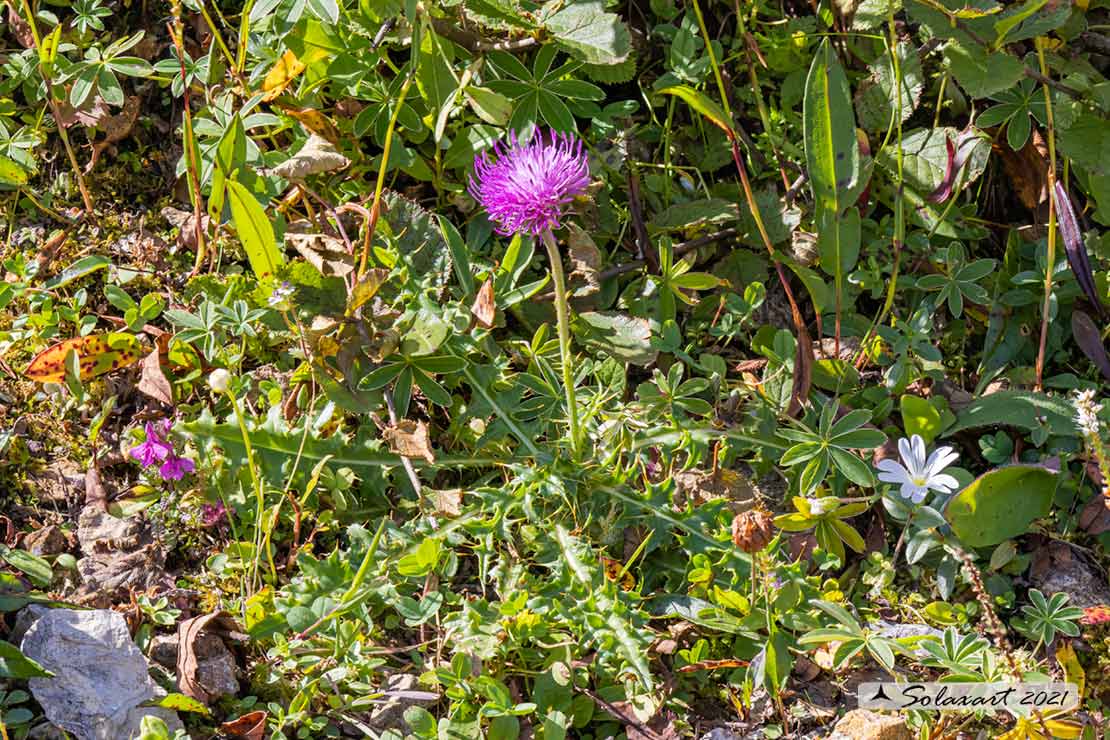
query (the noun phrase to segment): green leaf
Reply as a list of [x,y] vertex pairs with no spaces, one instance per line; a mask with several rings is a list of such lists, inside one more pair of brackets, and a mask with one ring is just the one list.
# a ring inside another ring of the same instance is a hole
[[0,543],[0,558],[13,567],[26,574],[37,585],[41,587],[48,587],[53,579],[52,568],[46,560],[23,550],[12,549]]
[[19,164],[5,156],[0,156],[0,185],[12,186],[17,187],[26,184],[28,180],[28,174]]
[[0,639],[0,678],[7,679],[23,679],[39,677],[51,678],[54,674],[46,670],[38,663],[23,655],[16,646]]
[[593,64],[615,65],[623,62],[631,52],[631,35],[627,27],[618,15],[604,11],[602,2],[570,4],[547,20],[545,27],[559,45],[577,61]]
[[167,709],[173,711],[181,711],[194,713],[204,715],[209,715],[210,711],[203,703],[193,698],[181,693],[170,693],[165,696],[158,699],[147,702],[142,706],[158,707]]
[[656,215],[648,224],[651,229],[659,231],[686,229],[705,224],[718,224],[739,220],[740,212],[736,204],[720,198],[707,198],[672,205]]
[[806,82],[803,106],[804,145],[810,182],[819,211],[838,216],[849,205],[840,201],[840,194],[854,185],[859,176],[860,160],[853,109],[846,75],[829,42],[826,38],[815,54]]
[[680,98],[696,111],[706,117],[715,125],[722,129],[730,137],[736,136],[731,121],[718,104],[703,94],[692,88],[684,85],[679,85],[661,89],[659,93],[673,95]]
[[1041,428],[1040,418],[1044,418],[1044,422],[1054,436],[1080,436],[1074,421],[1074,409],[1068,401],[1040,393],[1025,391],[1000,391],[974,400],[959,413],[955,424],[943,433],[947,437],[967,429],[1001,425],[1031,431]]
[[228,180],[226,184],[233,222],[252,268],[259,280],[264,280],[274,275],[283,263],[283,257],[278,248],[272,225],[263,208],[247,188],[235,180]]
[[1004,52],[989,52],[977,45],[952,42],[947,45],[944,53],[953,74],[963,89],[973,98],[982,98],[1013,87],[1024,76],[1024,66],[1020,59]]
[[56,276],[45,283],[43,287],[48,290],[53,290],[64,286],[78,279],[110,265],[112,261],[107,257],[100,255],[89,255],[75,261]]
[[575,336],[592,350],[604,353],[621,362],[639,365],[648,365],[656,360],[658,352],[651,344],[652,328],[648,320],[617,312],[606,311],[602,312],[583,312],[574,316],[573,327]]
[[994,470],[982,475],[948,502],[944,513],[955,534],[966,547],[987,547],[996,545],[1008,539],[1025,534],[1033,521],[1049,513],[1057,484],[1057,476],[1045,468],[1026,465],[1015,465]]
[[903,427],[907,436],[917,434],[921,436],[926,445],[930,445],[940,432],[942,427],[941,415],[930,402],[917,396],[906,394],[900,398],[900,404]]

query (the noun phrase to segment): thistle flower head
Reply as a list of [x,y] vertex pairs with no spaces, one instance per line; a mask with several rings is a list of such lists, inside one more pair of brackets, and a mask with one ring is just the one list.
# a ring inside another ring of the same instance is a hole
[[1076,411],[1076,423],[1082,434],[1086,437],[1098,437],[1100,425],[1098,415],[1102,408],[1101,404],[1095,403],[1095,390],[1088,389],[1077,393],[1074,400],[1074,404]]
[[882,460],[877,464],[879,480],[888,483],[900,484],[900,494],[914,503],[922,503],[930,490],[947,494],[956,489],[959,483],[953,476],[940,472],[954,462],[960,456],[950,446],[939,447],[927,456],[924,440],[916,434],[909,439],[899,439],[898,446],[902,463],[887,459]]
[[525,233],[536,235],[559,226],[564,209],[574,198],[585,191],[589,183],[588,163],[582,142],[574,135],[537,131],[529,142],[522,144],[512,132],[507,147],[500,141],[493,148],[493,157],[488,151],[476,156],[474,165],[475,175],[469,181],[469,192],[486,210],[498,233],[502,235]]

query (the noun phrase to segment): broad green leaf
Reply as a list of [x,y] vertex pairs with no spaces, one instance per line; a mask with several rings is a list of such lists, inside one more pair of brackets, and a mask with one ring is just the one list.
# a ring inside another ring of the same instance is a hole
[[28,174],[19,164],[5,156],[0,156],[0,185],[12,186],[17,187],[26,184],[28,180]]
[[229,179],[226,184],[233,222],[252,268],[259,280],[264,280],[275,275],[278,269],[283,263],[283,255],[278,249],[272,225],[263,207],[246,187],[234,180]]
[[1033,521],[1049,513],[1057,484],[1057,476],[1045,468],[1026,465],[1015,465],[997,469],[983,474],[948,502],[944,514],[956,535],[966,547],[989,547],[1026,533]]
[[982,98],[1013,87],[1024,76],[1024,66],[1021,60],[1016,57],[1001,51],[989,52],[977,45],[952,42],[945,47],[945,57],[952,72],[962,88],[973,98]]
[[559,45],[577,61],[602,65],[616,65],[627,59],[632,49],[630,31],[618,15],[601,10],[602,4],[570,4],[547,20],[545,27]]
[[204,715],[210,714],[209,709],[201,702],[184,694],[178,693],[170,693],[165,696],[145,703],[144,706],[160,707],[174,711],[181,711],[194,713]]
[[23,679],[39,677],[52,677],[54,674],[44,669],[40,664],[23,655],[16,646],[0,639],[0,679]]
[[1040,427],[1042,417],[1052,434],[1060,436],[1080,436],[1074,421],[1074,407],[1066,400],[1040,393],[1025,391],[1000,391],[974,400],[959,412],[955,424],[943,433],[947,437],[967,429],[1001,425],[1031,431]]
[[841,202],[840,194],[854,185],[859,176],[860,160],[852,102],[846,75],[827,38],[817,50],[807,76],[803,106],[803,124],[806,159],[810,182],[819,211],[838,216],[849,204]]
[[10,548],[0,543],[0,558],[10,565],[26,574],[37,586],[44,587],[49,586],[53,578],[52,568],[46,560],[24,550]]
[[909,437],[915,434],[921,435],[926,445],[930,445],[942,429],[942,423],[940,414],[930,402],[917,396],[906,394],[900,398],[900,407],[904,430]]

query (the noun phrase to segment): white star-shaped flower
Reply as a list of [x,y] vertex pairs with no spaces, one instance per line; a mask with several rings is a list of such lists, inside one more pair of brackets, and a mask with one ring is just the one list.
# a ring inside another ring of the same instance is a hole
[[948,494],[958,487],[958,481],[952,476],[941,472],[960,456],[949,446],[940,447],[927,457],[924,440],[916,434],[909,439],[901,438],[898,443],[902,464],[890,459],[881,460],[876,466],[879,471],[878,477],[880,481],[900,485],[900,495],[917,503],[922,503],[930,490]]

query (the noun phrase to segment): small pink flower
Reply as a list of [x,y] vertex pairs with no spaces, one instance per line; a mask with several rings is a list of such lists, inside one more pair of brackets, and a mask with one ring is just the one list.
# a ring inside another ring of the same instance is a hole
[[201,522],[204,527],[208,528],[213,527],[223,522],[226,518],[227,514],[225,506],[221,501],[214,504],[203,504],[201,511]]
[[162,465],[159,471],[164,480],[180,480],[185,474],[194,472],[195,466],[194,462],[190,459],[177,456],[171,453]]
[[130,450],[130,455],[145,467],[149,467],[162,462],[173,454],[173,448],[157,431],[154,424],[146,421],[145,426],[146,438],[144,442]]

